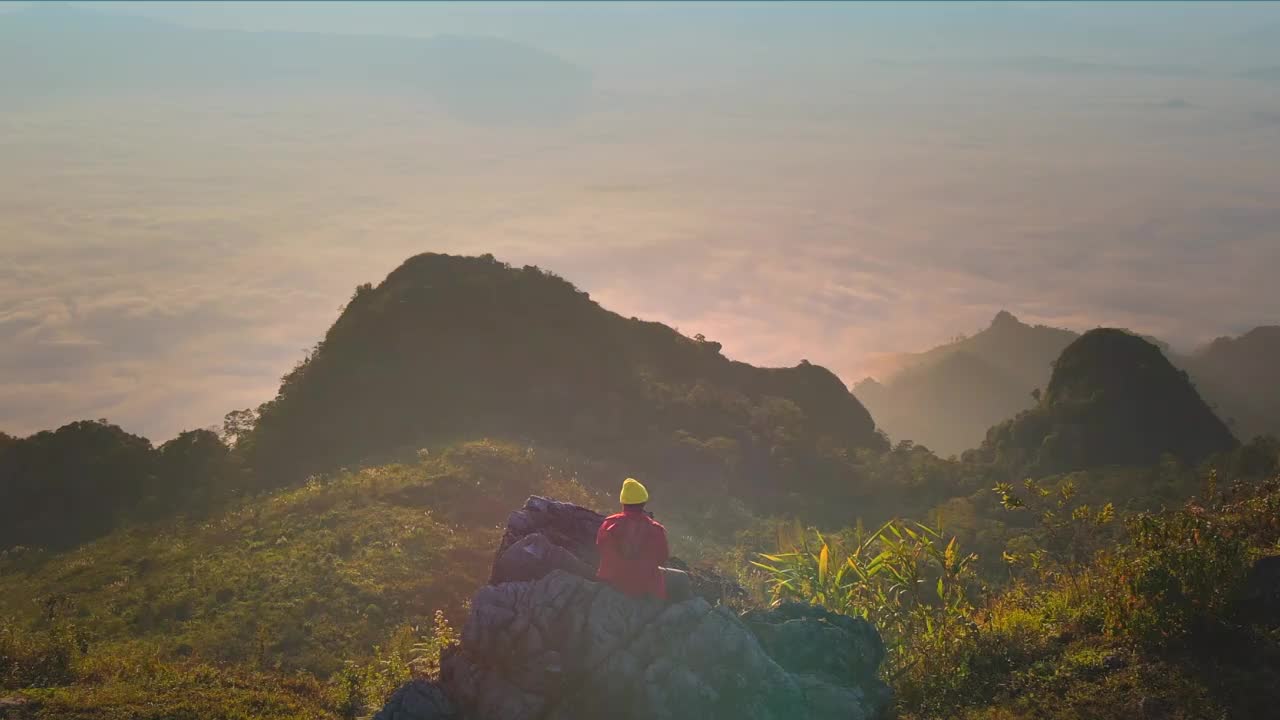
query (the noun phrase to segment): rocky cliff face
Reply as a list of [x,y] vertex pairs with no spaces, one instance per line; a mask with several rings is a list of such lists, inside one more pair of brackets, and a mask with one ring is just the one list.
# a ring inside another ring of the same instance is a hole
[[888,688],[875,677],[885,651],[877,630],[864,620],[835,615],[816,607],[791,605],[739,615],[720,601],[733,584],[695,576],[693,596],[676,603],[631,598],[589,578],[594,563],[578,554],[593,555],[598,515],[579,507],[540,498],[532,498],[511,517],[489,584],[476,593],[460,644],[446,651],[438,680],[416,680],[398,690],[375,720],[585,720],[591,718],[706,720],[714,718],[870,720],[884,716],[890,701]]

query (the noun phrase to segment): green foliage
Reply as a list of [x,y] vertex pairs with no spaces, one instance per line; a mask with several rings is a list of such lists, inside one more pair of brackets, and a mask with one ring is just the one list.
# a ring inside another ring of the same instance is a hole
[[1016,568],[1029,570],[1043,579],[1062,574],[1074,577],[1074,569],[1088,561],[1114,537],[1106,531],[1116,518],[1115,506],[1109,502],[1096,509],[1088,504],[1076,502],[1077,488],[1073,480],[1067,477],[1055,486],[1029,479],[1023,483],[1024,493],[1018,494],[1009,483],[997,483],[993,490],[1006,510],[1029,513],[1036,520],[1034,550],[1024,554],[1006,551],[1001,555],[1012,571]]
[[1103,328],[1087,332],[1068,346],[1055,363],[1052,376],[1039,405],[991,429],[981,448],[965,455],[972,461],[997,463],[1035,476],[1110,465],[1148,465],[1158,462],[1163,454],[1172,454],[1187,463],[1200,463],[1214,454],[1231,450],[1237,443],[1227,428],[1198,395],[1185,372],[1174,367],[1156,345],[1123,330]]
[[[1093,468],[1014,485],[1006,481],[1072,433],[1044,414],[995,432],[1000,456],[942,460],[920,444],[859,441],[863,418],[830,373],[805,363],[789,370],[758,370],[724,360],[716,343],[685,339],[666,327],[615,318],[536,267],[517,271],[484,259],[457,279],[437,275],[436,259],[356,295],[328,339],[286,379],[275,405],[229,414],[222,440],[209,431],[188,432],[159,447],[104,423],[78,424],[21,440],[0,435],[0,499],[38,500],[40,483],[99,499],[104,507],[75,506],[37,528],[14,504],[0,506],[13,538],[37,544],[0,550],[0,613],[14,618],[0,627],[0,678],[9,690],[36,697],[46,717],[208,717],[364,717],[412,673],[434,674],[468,595],[484,579],[502,519],[530,493],[546,494],[600,508],[612,506],[618,477],[649,469],[677,554],[767,585],[770,599],[814,602],[876,622],[891,649],[886,669],[904,717],[1071,717],[1064,708],[1088,708],[1083,717],[1122,717],[1084,700],[1090,690],[1137,714],[1119,693],[1124,681],[1205,714],[1247,707],[1176,654],[1213,657],[1228,639],[1242,638],[1265,655],[1276,650],[1273,631],[1253,626],[1239,605],[1240,582],[1254,557],[1275,551],[1280,492],[1265,484],[1214,485],[1201,501],[1168,513],[1155,508],[1185,498],[1198,470],[1171,454],[1144,468]],[[824,534],[759,518],[752,511],[803,512],[810,523],[844,517],[852,503],[870,518],[943,509],[949,528],[900,520]],[[1276,441],[1259,440],[1218,459],[1236,478],[1276,472]],[[506,294],[567,309],[572,321],[548,336],[539,314],[506,318]],[[461,282],[468,304],[457,323],[433,299],[438,283]],[[410,461],[280,481],[302,471],[389,457]],[[454,442],[458,432],[495,427],[523,441]],[[1095,401],[1053,386],[1042,407]],[[541,371],[525,379],[505,364],[518,350]],[[555,454],[534,446],[551,439],[574,450]],[[1270,707],[1257,691],[1237,693],[1254,707]],[[404,337],[407,323],[420,323],[422,337]],[[1248,689],[1251,675],[1228,680]]]
[[384,704],[394,690],[415,675],[433,677],[438,675],[442,650],[457,642],[458,636],[442,611],[436,610],[429,634],[419,636],[417,627],[405,625],[396,629],[386,643],[375,646],[371,659],[361,663],[349,661],[330,679],[330,695],[341,716],[353,718],[372,715]]
[[[1255,558],[1280,551],[1280,481],[1240,477],[1228,485],[1210,471],[1203,495],[1172,510],[1124,511],[1097,498],[1112,476],[1074,475],[1021,484],[997,483],[989,497],[1020,533],[1004,557],[1014,571],[998,589],[976,585],[970,578],[982,568],[971,555],[963,556],[933,528],[896,520],[868,535],[856,529],[826,535],[784,527],[777,540],[784,552],[760,556],[753,565],[764,572],[774,599],[799,599],[875,620],[891,651],[885,671],[894,688],[900,718],[1126,718],[1177,709],[1187,718],[1251,717],[1269,714],[1280,694],[1270,690],[1280,676],[1280,639],[1245,601],[1244,582]],[[1221,458],[1226,467],[1258,466],[1259,445]],[[1129,473],[1128,481],[1161,482],[1166,472],[1156,468],[1148,475]]]
[[441,655],[444,650],[458,642],[460,638],[457,632],[452,628],[443,612],[437,610],[434,617],[430,635],[424,637],[411,648],[412,654],[409,665],[415,672],[429,676],[435,676],[439,673]]
[[798,547],[788,552],[764,554],[752,565],[765,571],[774,603],[793,599],[818,604],[841,613],[865,617],[877,626],[887,642],[889,674],[894,674],[952,641],[955,635],[962,632],[971,609],[968,586],[973,579],[972,565],[977,556],[962,553],[955,537],[945,540],[940,532],[923,524],[894,520],[867,535],[859,526],[846,543],[828,539],[814,530],[812,543],[803,532]]
[[1203,501],[1193,501],[1177,512],[1137,514],[1126,521],[1129,542],[1102,565],[1110,584],[1101,610],[1107,631],[1143,645],[1158,647],[1201,642],[1240,623],[1239,593],[1252,562],[1259,553],[1274,552],[1280,536],[1276,518],[1280,516],[1280,479],[1254,487],[1239,485],[1223,493],[1216,491],[1216,475],[1210,477],[1211,492]]
[[191,660],[164,660],[146,644],[128,643],[102,647],[91,640],[92,630],[74,619],[57,615],[57,607],[48,607],[56,614],[43,628],[32,630],[12,620],[0,620],[0,692],[28,703],[22,717],[34,720],[167,720],[217,717],[232,720],[336,720],[340,715],[329,701],[325,686],[308,675],[254,672],[241,667],[214,666]]
[[227,449],[213,432],[205,430],[188,431],[155,450],[148,439],[130,434],[104,420],[74,422],[58,429],[0,443],[0,550],[19,545],[64,549],[108,532],[118,525],[166,517],[177,512],[205,512],[227,499],[241,486],[239,471]]
[[108,530],[116,523],[117,517],[147,495],[155,483],[154,452],[149,441],[102,421],[81,421],[25,438],[12,440],[0,447],[0,548],[16,545],[45,545],[65,547]]
[[[855,469],[838,459],[840,452],[884,446],[868,413],[831,372],[807,363],[787,369],[757,369],[722,357],[717,343],[685,337],[667,326],[622,318],[600,307],[568,282],[536,267],[513,268],[493,259],[425,254],[409,259],[376,287],[359,289],[324,339],[282,382],[277,397],[259,408],[256,417],[229,415],[227,432],[262,484],[297,482],[313,473],[404,457],[404,452],[463,436],[485,435],[527,439],[628,463],[634,474],[648,473],[695,486],[711,475],[713,483],[740,498],[769,502],[801,489],[830,491],[857,484]],[[783,488],[781,477],[801,478],[805,487]]]
[[47,627],[41,632],[31,632],[12,619],[0,619],[0,689],[15,689],[64,685],[73,679],[72,665],[87,643],[81,630],[69,622],[58,622]]
[[430,625],[437,608],[455,620],[473,589],[484,582],[504,517],[528,496],[572,490],[583,500],[591,499],[571,459],[548,455],[555,463],[540,462],[527,447],[484,441],[427,453],[420,462],[341,473],[291,489],[239,500],[210,517],[121,530],[62,554],[13,549],[0,555],[0,612],[31,626],[44,622],[44,609],[32,599],[61,598],[65,614],[94,629],[97,644],[145,641],[164,658],[193,657],[269,670],[303,670],[325,677],[367,654],[399,625]]
[[418,462],[317,477],[298,487],[235,500],[205,517],[119,530],[63,554],[16,547],[0,553],[0,615],[11,618],[0,625],[0,677],[3,688],[32,694],[48,718],[327,718],[368,716],[410,673],[438,673],[440,652],[457,638],[449,619],[460,617],[469,594],[485,580],[502,520],[530,494],[556,495],[599,506],[607,500],[583,483],[581,473],[605,472],[566,454],[535,453],[527,446],[480,440],[420,453]]

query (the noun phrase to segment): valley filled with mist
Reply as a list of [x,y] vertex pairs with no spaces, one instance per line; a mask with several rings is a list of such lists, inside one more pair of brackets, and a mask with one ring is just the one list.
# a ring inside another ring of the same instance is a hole
[[[0,10],[0,719],[352,718],[486,720],[583,717],[624,697],[632,717],[737,717],[758,704],[761,718],[1264,718],[1280,699],[1280,288],[1279,16],[1273,6],[942,4],[896,7],[850,4],[203,4],[199,3],[2,3]],[[698,596],[653,614],[597,589],[591,543],[552,523],[529,545],[527,524],[547,507],[590,525],[615,510],[624,477],[640,477]],[[597,635],[631,640],[598,658]]]

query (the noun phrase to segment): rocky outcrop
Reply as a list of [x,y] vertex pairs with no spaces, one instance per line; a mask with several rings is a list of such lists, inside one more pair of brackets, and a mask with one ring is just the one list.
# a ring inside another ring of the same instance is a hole
[[[599,560],[595,545],[596,533],[604,519],[603,515],[574,504],[533,496],[528,499],[522,508],[511,514],[495,557],[489,581],[491,585],[540,578],[556,568],[592,580]],[[746,591],[736,583],[704,570],[691,567],[678,558],[671,558],[667,566],[688,576],[674,581],[689,584],[691,594],[701,597],[712,603],[745,598]]]
[[874,676],[885,655],[885,649],[880,635],[870,623],[861,619],[831,613],[820,607],[798,603],[787,603],[773,609],[749,611],[742,616],[743,621],[756,637],[766,652],[785,669],[793,673],[823,677],[835,682],[850,678]]
[[753,719],[870,720],[884,716],[890,700],[887,688],[875,676],[885,650],[876,629],[864,620],[831,614],[820,608],[794,604],[740,615],[716,599],[698,595],[676,603],[628,597],[590,578],[591,563],[571,550],[594,556],[594,520],[584,508],[533,497],[511,519],[494,564],[492,583],[476,592],[459,644],[444,652],[440,677],[433,684],[419,679],[399,689],[376,720],[587,720],[594,718],[669,720]]
[[458,716],[452,703],[438,684],[419,677],[402,686],[394,692],[384,707],[376,716],[376,720],[458,720]]
[[543,536],[549,544],[579,560],[588,569],[583,577],[592,577],[599,560],[595,544],[596,534],[605,516],[583,507],[542,497],[534,496],[528,499],[522,508],[510,514],[504,534],[495,555],[494,569],[489,584],[497,584],[502,581],[497,577],[498,570],[508,568],[501,560],[508,550],[530,536],[536,535]]

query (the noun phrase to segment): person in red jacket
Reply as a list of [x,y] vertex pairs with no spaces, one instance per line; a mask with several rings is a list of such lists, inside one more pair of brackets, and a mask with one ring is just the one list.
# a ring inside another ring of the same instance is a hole
[[624,593],[636,597],[651,596],[666,600],[667,594],[664,573],[660,567],[669,560],[669,550],[665,528],[651,517],[644,509],[649,498],[647,490],[636,480],[629,478],[624,481],[620,495],[623,511],[606,518],[598,531],[596,541],[600,558],[597,577]]

